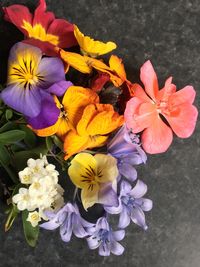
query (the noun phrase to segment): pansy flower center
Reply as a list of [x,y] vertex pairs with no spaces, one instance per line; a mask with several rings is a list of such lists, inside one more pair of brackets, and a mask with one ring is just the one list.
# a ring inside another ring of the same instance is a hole
[[[91,186],[91,185],[99,183],[99,179],[100,180],[102,176],[102,171],[100,170],[96,170],[98,171],[94,170],[91,166],[89,166],[85,168],[85,172],[82,176],[81,174],[82,179],[83,177],[82,182],[86,182],[87,183]],[[92,191],[92,188],[91,189]]]

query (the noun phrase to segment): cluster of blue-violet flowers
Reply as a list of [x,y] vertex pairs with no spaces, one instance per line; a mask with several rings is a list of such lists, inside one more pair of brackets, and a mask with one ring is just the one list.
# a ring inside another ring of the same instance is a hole
[[[124,247],[119,243],[125,236],[125,228],[129,225],[131,221],[145,230],[148,228],[145,220],[145,216],[144,212],[152,210],[152,200],[143,197],[147,191],[147,185],[139,179],[137,181],[137,173],[134,166],[146,162],[147,157],[140,145],[138,136],[127,130],[126,126],[124,125],[109,142],[107,148],[110,154],[117,159],[119,174],[117,188],[117,193],[118,202],[117,206],[106,206],[104,203],[104,215],[97,220],[96,223],[89,222],[82,218],[78,207],[76,203],[68,203],[57,212],[47,212],[46,215],[49,221],[39,225],[40,227],[47,230],[54,230],[60,227],[60,233],[61,239],[65,242],[69,242],[71,239],[72,233],[79,238],[85,238],[90,249],[98,249],[100,256],[109,256],[111,253],[115,255],[121,255],[124,251]],[[111,214],[119,214],[119,219],[117,229],[114,231],[109,221]]]

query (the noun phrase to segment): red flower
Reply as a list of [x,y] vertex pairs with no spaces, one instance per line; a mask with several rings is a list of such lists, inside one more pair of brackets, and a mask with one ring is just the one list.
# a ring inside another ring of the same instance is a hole
[[32,44],[40,48],[48,54],[51,54],[50,50],[53,50],[55,46],[62,48],[68,48],[72,46],[78,44],[74,36],[74,28],[72,24],[63,19],[55,19],[53,12],[46,12],[46,4],[45,0],[40,0],[39,4],[34,13],[34,15],[30,13],[29,9],[25,6],[21,5],[12,5],[8,7],[3,8],[5,15],[4,19],[12,23],[24,34],[27,39],[26,43]]
[[[176,86],[172,82],[172,77],[168,78],[166,81],[163,89],[159,90],[157,76],[150,61],[148,61],[141,67],[140,78],[144,85],[145,91],[143,89],[139,84],[134,84],[135,96],[128,101],[125,112],[125,118],[128,128],[131,128],[134,133],[138,133],[143,131],[141,138],[142,138],[142,144],[145,151],[151,154],[165,152],[171,144],[173,137],[173,131],[178,137],[185,138],[189,137],[193,132],[195,127],[198,114],[197,108],[192,105],[196,94],[192,86],[187,86],[176,92]],[[164,117],[168,124],[163,121],[162,117]]]

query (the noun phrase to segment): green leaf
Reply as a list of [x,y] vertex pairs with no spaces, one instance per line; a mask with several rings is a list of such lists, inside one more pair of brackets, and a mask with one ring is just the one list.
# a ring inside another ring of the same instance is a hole
[[30,150],[24,151],[20,151],[15,153],[13,158],[12,161],[13,168],[14,166],[16,170],[19,171],[23,170],[27,165],[27,162],[29,158],[31,158],[36,159],[40,157],[40,154],[45,155],[47,153],[47,149],[45,144],[42,145],[37,147]]
[[14,129],[16,129],[17,125],[16,123],[12,122],[8,121],[10,122],[8,122],[5,124],[0,128],[0,133]]
[[19,125],[20,129],[26,133],[26,135],[24,139],[25,144],[29,147],[31,148],[35,147],[36,143],[36,136],[32,130],[26,126],[24,125],[20,125],[20,127]]
[[12,118],[13,114],[12,110],[8,109],[7,109],[5,113],[6,118],[8,121]]
[[8,131],[0,134],[0,143],[6,144],[10,144],[20,141],[24,139],[26,134],[24,134],[26,133],[20,130],[11,130],[13,131]]
[[11,227],[13,224],[13,223],[17,216],[19,212],[16,205],[12,204],[12,207],[10,211],[7,219],[5,225],[5,231],[8,231]]
[[53,146],[53,142],[51,137],[46,137],[46,144],[48,151],[51,151]]
[[27,221],[28,215],[28,211],[26,210],[22,212],[22,216],[23,226],[25,237],[27,242],[31,247],[35,247],[39,236],[39,226],[33,227],[30,222]]
[[52,138],[56,146],[60,148],[62,151],[63,149],[63,144],[59,138],[55,135],[53,136],[52,137]]
[[5,145],[4,147],[1,143],[0,145],[0,162],[1,162],[5,165],[9,165],[10,163],[10,155],[8,151],[5,147]]

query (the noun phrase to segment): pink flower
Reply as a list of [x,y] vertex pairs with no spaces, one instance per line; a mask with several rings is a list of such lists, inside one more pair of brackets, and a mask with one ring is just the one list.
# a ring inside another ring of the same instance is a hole
[[[178,137],[185,138],[189,137],[193,132],[195,127],[198,114],[198,110],[193,104],[196,94],[194,88],[191,86],[187,86],[176,92],[176,86],[172,82],[172,77],[167,79],[163,88],[159,91],[157,76],[150,61],[146,61],[141,68],[140,74],[140,78],[144,85],[145,91],[143,89],[139,84],[134,84],[135,96],[128,101],[124,115],[127,127],[132,129],[133,133],[137,133],[142,132],[141,138],[143,147],[146,152],[152,154],[161,153],[166,151],[172,142],[173,136],[172,129]],[[163,119],[164,117],[168,123],[167,125]]]

